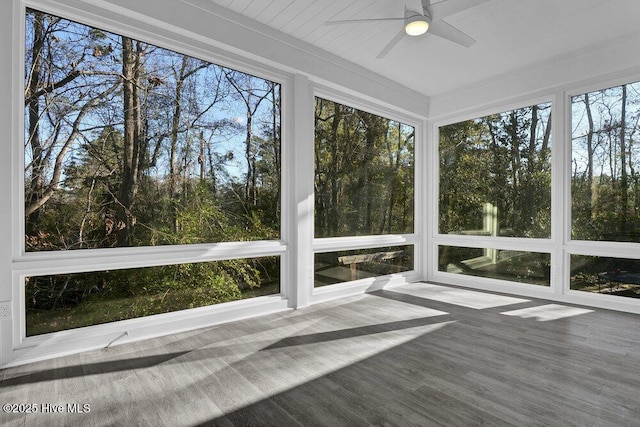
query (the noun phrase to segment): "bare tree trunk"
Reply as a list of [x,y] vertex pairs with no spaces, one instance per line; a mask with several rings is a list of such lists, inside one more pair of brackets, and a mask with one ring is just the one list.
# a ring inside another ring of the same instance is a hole
[[281,164],[280,153],[281,147],[279,122],[278,121],[280,111],[279,94],[276,96],[276,83],[272,83],[271,88],[272,102],[273,106],[272,111],[272,120],[273,144],[274,162],[276,169],[277,182],[275,187],[276,189],[276,196],[274,201],[277,205],[273,207],[275,212],[281,198]]
[[216,195],[217,193],[217,182],[215,172],[215,166],[213,153],[211,148],[211,144],[210,142],[206,144],[206,145],[208,161],[209,161],[209,172],[211,179],[211,189],[213,194]]
[[199,177],[200,183],[204,183],[206,174],[205,159],[205,144],[204,133],[205,132],[201,131],[199,137],[199,149],[198,153],[199,173]]
[[186,55],[182,57],[182,62],[179,74],[176,78],[176,84],[173,103],[174,104],[170,135],[169,182],[169,198],[171,209],[172,230],[175,234],[179,228],[177,211],[178,209],[177,192],[178,170],[179,168],[177,160],[178,142],[182,103],[182,89],[184,81],[184,77],[188,62],[188,58]]
[[[524,192],[527,196],[521,196],[522,201],[521,203],[522,221],[521,225],[528,228],[534,224],[535,210],[538,205],[539,196],[534,187],[534,179],[537,163],[536,158],[537,138],[538,114],[539,110],[537,105],[533,105],[531,109],[531,118],[528,149],[527,170],[523,185]],[[532,203],[533,199],[537,202]]]
[[525,202],[524,198],[519,195],[522,192],[520,174],[521,159],[519,146],[520,142],[518,132],[518,118],[514,109],[509,115],[510,124],[509,125],[510,149],[511,157],[510,155],[511,165],[512,193],[510,198],[515,208],[511,210],[512,216],[510,220],[514,228],[520,227],[523,223],[522,212],[523,214]]
[[388,130],[388,120],[365,113],[360,115],[360,119],[365,125],[364,155],[363,155],[359,166],[357,187],[358,191],[357,202],[355,206],[360,212],[364,212],[364,216],[362,225],[357,228],[366,234],[373,234],[373,220],[372,216],[373,210],[373,201],[374,193],[372,190],[371,179],[372,173],[371,169],[375,156],[375,142],[380,135]]
[[343,119],[342,107],[334,102],[335,109],[332,124],[330,141],[331,141],[331,160],[329,168],[328,178],[331,186],[330,191],[329,209],[324,212],[326,216],[328,213],[327,223],[329,232],[329,236],[338,236],[339,226],[341,222],[338,206],[340,202],[340,188],[338,174],[341,162],[338,148],[339,148],[338,138],[340,125]]
[[[40,113],[39,97],[29,97],[28,108],[28,118],[29,138],[28,142],[31,148],[32,161],[30,183],[28,190],[28,194],[25,201],[27,206],[34,204],[42,195],[44,187],[44,172],[45,160],[43,150],[40,139],[40,131],[39,127]],[[43,14],[40,12],[34,12],[34,18],[33,39],[32,44],[31,67],[27,89],[29,94],[35,94],[38,90],[41,80],[44,43],[44,33]],[[26,235],[34,234],[36,229],[40,210],[37,209],[27,215],[26,222]]]
[[587,171],[586,196],[588,200],[589,209],[590,211],[588,216],[590,219],[593,215],[594,205],[592,190],[593,182],[593,156],[594,152],[593,141],[595,131],[592,112],[588,92],[584,95],[584,99],[588,121],[587,144]]
[[250,107],[251,91],[248,96],[246,116],[246,127],[245,154],[247,165],[247,174],[245,186],[245,199],[248,204],[256,206],[255,193],[256,178],[255,163],[255,156],[253,144],[252,123],[253,115]]
[[140,42],[134,48],[134,41],[127,37],[122,37],[123,100],[124,104],[124,146],[122,164],[122,175],[118,198],[117,221],[117,246],[131,246],[132,242],[131,238],[135,220],[133,210],[138,184],[139,152],[141,141],[141,106],[139,93],[141,64],[140,58],[142,54]]
[[623,85],[622,88],[621,113],[620,132],[620,147],[621,169],[620,196],[620,227],[623,235],[627,235],[629,231],[628,228],[628,184],[627,159],[626,136],[626,113],[627,91],[627,85]]
[[400,170],[401,159],[400,159],[403,147],[401,128],[401,124],[399,122],[397,128],[398,137],[394,163],[394,159],[391,145],[389,139],[386,140],[389,160],[389,167],[393,166],[393,173],[391,173],[388,182],[389,195],[388,208],[386,222],[386,232],[390,234],[392,232],[393,220],[393,213],[396,202],[395,179]]
[[540,160],[542,163],[546,163],[549,155],[549,145],[551,137],[552,123],[552,116],[553,115],[549,114],[547,123],[545,129],[543,140],[540,152]]
[[251,85],[251,81],[249,76],[244,88],[238,83],[231,72],[226,72],[225,76],[227,80],[234,88],[245,104],[247,121],[246,125],[245,154],[247,165],[247,175],[245,185],[245,200],[248,205],[257,205],[257,180],[256,153],[253,144],[252,123],[253,117],[260,105],[269,95],[271,91],[266,91],[260,96],[254,94],[255,89]]

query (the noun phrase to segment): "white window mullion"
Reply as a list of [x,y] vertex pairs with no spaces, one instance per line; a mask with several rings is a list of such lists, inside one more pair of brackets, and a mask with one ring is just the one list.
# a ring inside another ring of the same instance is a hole
[[287,108],[292,138],[287,145],[286,158],[291,167],[282,169],[288,172],[285,178],[287,193],[292,201],[288,209],[291,214],[291,219],[288,224],[282,224],[289,229],[291,244],[286,256],[287,269],[290,278],[287,282],[289,305],[294,308],[304,307],[310,304],[313,285],[313,260],[314,210],[314,155],[314,100],[313,89],[307,77],[300,75],[295,75],[293,81],[293,95]]
[[24,241],[23,227],[19,219],[22,217],[23,205],[15,202],[21,196],[19,183],[23,178],[22,168],[23,160],[19,135],[24,127],[21,107],[24,102],[22,97],[24,45],[15,45],[15,40],[22,40],[24,32],[24,7],[19,0],[6,1],[4,12],[0,17],[0,26],[8,36],[0,38],[0,74],[10,77],[0,80],[1,92],[11,96],[3,96],[0,101],[0,118],[1,128],[0,144],[4,155],[0,157],[0,171],[4,185],[0,186],[0,197],[3,202],[0,206],[0,233],[3,237],[0,241],[0,301],[4,309],[9,309],[9,316],[5,319],[0,319],[0,367],[12,361],[14,343],[19,333],[19,288],[12,272],[12,260],[21,253]]
[[424,247],[428,247],[426,251],[425,280],[432,280],[436,274],[438,269],[438,245],[434,243],[434,239],[438,234],[439,210],[439,131],[438,127],[433,121],[429,121],[427,127],[427,146],[425,152],[428,157],[426,174],[427,178],[426,190],[427,194],[427,199],[425,203],[425,213],[427,217],[425,230],[427,243]]
[[551,276],[550,281],[552,291],[557,298],[561,298],[568,288],[569,267],[565,262],[564,245],[570,237],[570,202],[566,203],[571,194],[570,177],[570,167],[566,169],[565,165],[570,164],[570,151],[571,141],[569,133],[570,127],[570,103],[567,103],[565,92],[556,93],[552,102],[552,128],[551,161],[552,170],[551,175],[551,239],[553,243],[553,248],[551,254]]

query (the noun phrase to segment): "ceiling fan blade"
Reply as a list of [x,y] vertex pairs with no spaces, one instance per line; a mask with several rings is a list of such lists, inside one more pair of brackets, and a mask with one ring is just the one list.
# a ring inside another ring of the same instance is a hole
[[438,20],[433,22],[429,28],[429,33],[435,35],[453,42],[466,47],[473,45],[476,41],[463,32],[454,27],[442,20]]
[[368,19],[356,19],[342,20],[338,20],[326,21],[325,24],[335,25],[336,24],[348,24],[368,22],[389,21],[393,21],[404,20],[404,18],[372,18]]
[[444,0],[433,4],[430,7],[431,12],[433,20],[441,19],[454,14],[462,11],[479,5],[490,0]]
[[385,57],[400,41],[405,35],[405,31],[403,27],[400,32],[397,33],[394,37],[380,52],[376,57],[376,59],[380,59]]

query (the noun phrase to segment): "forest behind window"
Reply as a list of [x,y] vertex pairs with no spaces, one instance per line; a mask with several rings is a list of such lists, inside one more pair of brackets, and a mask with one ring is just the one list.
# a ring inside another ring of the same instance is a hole
[[[263,240],[280,238],[280,84],[140,41],[34,10],[26,9],[24,96],[24,166],[25,246],[26,252]],[[27,336],[197,307],[280,292],[280,256],[178,264],[119,270],[117,265],[103,271],[34,276],[24,278]]]
[[572,97],[572,238],[582,240],[627,241],[640,243],[640,83],[633,83],[579,95]]
[[153,45],[34,10],[28,9],[26,16],[24,101],[25,163],[24,170],[26,251],[33,251],[279,239],[280,231],[280,85],[273,82]]
[[440,127],[439,152],[439,229],[440,233],[535,238],[549,238],[551,234],[551,104],[541,104]]
[[316,98],[315,107],[315,236],[319,238],[328,237],[414,233],[414,151],[415,129],[411,126],[321,98]]

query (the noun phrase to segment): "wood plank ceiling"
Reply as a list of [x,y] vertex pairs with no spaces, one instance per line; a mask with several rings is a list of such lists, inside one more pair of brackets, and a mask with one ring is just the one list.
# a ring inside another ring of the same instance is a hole
[[428,96],[437,95],[529,66],[592,50],[605,49],[606,45],[627,38],[640,39],[640,32],[637,24],[640,17],[640,0],[490,0],[448,17],[446,21],[473,37],[478,42],[467,49],[429,34],[416,38],[406,37],[384,59],[376,59],[376,55],[401,28],[401,22],[392,21],[343,25],[326,25],[327,20],[390,17],[403,16],[404,2],[395,0],[208,0],[293,37],[356,63]]

